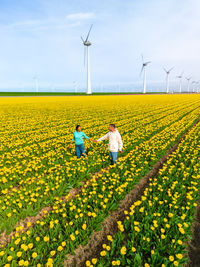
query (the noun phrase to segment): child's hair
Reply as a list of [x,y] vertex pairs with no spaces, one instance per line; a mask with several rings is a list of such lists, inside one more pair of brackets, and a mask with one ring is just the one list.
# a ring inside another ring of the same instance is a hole
[[76,128],[76,132],[80,126],[81,125],[77,125]]
[[110,124],[110,126],[113,126],[111,127],[116,128],[115,125],[116,124]]

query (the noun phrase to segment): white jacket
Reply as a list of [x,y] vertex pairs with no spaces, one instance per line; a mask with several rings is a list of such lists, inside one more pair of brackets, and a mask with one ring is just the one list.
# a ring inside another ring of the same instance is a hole
[[109,132],[105,135],[97,140],[98,142],[104,140],[109,139],[109,141],[108,148],[110,152],[115,152],[122,151],[123,145],[122,139],[120,134],[117,129],[113,132],[111,131]]

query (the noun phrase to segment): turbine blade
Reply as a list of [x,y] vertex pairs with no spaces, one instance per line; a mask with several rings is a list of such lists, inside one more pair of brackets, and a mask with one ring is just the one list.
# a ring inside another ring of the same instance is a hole
[[164,71],[167,73],[168,72],[163,66]]
[[81,39],[84,45],[84,40],[82,36],[81,35]]
[[143,53],[142,55],[141,53],[142,63],[144,63]]
[[91,30],[93,26],[93,23],[90,28],[87,36],[85,41],[87,41],[89,37]]
[[169,68],[169,72],[171,72],[174,68],[173,66],[170,70]]
[[152,62],[150,61],[149,61],[145,63],[146,65]]
[[142,73],[144,68],[144,65],[142,65],[141,72],[140,73],[140,77]]

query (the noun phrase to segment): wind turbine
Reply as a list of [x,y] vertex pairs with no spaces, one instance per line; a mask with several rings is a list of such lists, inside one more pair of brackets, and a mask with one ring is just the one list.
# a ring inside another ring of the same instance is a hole
[[150,62],[151,64],[151,61],[145,62],[144,63],[143,54],[142,57],[142,67],[140,75],[141,75],[143,71],[144,74],[143,79],[143,92],[145,95],[146,91],[146,67]]
[[167,70],[164,68],[163,68],[166,73],[166,93],[169,93],[169,75],[172,70],[174,67],[170,68],[172,69]]
[[87,94],[91,94],[92,93],[91,86],[90,68],[90,61],[89,50],[89,46],[91,46],[91,42],[88,39],[93,25],[92,24],[87,35],[86,39],[84,40],[82,36],[81,37],[84,47],[84,64],[85,66],[86,55],[87,53]]
[[35,76],[33,78],[35,82],[35,91],[38,92],[39,91],[38,88],[38,78],[39,77]]
[[186,77],[187,83],[187,91],[189,94],[190,88],[190,81],[192,77]]
[[179,92],[182,93],[182,80],[183,72],[178,76],[177,77],[179,80]]
[[[194,90],[195,88],[194,87],[196,86],[193,85],[192,91],[194,94]],[[192,84],[195,84],[196,82],[197,81],[193,81]]]
[[199,93],[199,85],[200,81],[197,81],[196,84],[197,84],[197,88],[196,92]]
[[73,81],[74,86],[74,90],[76,94],[77,92],[77,88],[78,86],[77,81]]

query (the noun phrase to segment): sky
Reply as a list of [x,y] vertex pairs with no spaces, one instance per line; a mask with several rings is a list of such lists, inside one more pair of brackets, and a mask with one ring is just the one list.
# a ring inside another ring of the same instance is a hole
[[144,59],[151,62],[147,69],[147,88],[151,90],[158,85],[164,87],[165,81],[165,74],[162,68],[174,68],[170,76],[174,89],[178,89],[178,79],[175,77],[184,71],[183,85],[185,86],[185,76],[192,76],[193,81],[200,79],[199,70],[200,52],[200,0],[150,0],[67,0],[0,0],[0,33],[1,39],[0,48],[0,90],[18,88],[23,91],[34,87],[34,76],[38,77],[39,88],[50,90],[73,87],[76,83],[80,90],[86,85],[86,69],[83,64],[84,58],[84,49],[80,36],[86,37],[90,24],[94,24],[90,36],[91,45],[90,50],[92,88],[99,87],[105,88],[111,85],[125,86],[129,84],[139,88],[143,82],[140,73],[142,63],[140,54],[144,55]]

